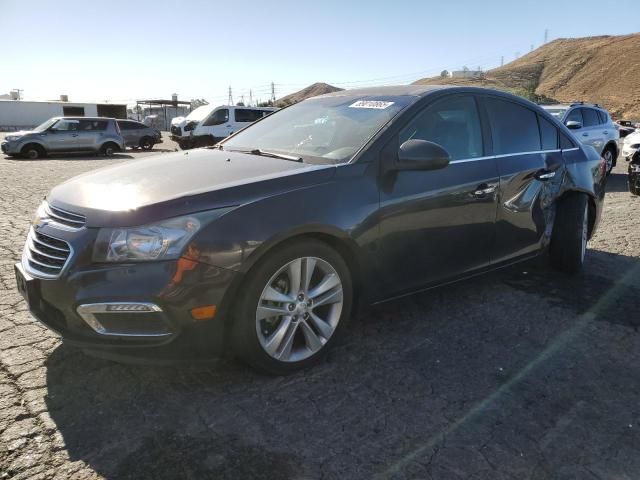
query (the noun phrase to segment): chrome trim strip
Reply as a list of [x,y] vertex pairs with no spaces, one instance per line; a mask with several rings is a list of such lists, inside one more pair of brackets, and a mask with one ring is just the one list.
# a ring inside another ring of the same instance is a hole
[[77,217],[81,223],[86,221],[86,217],[85,216],[81,214],[77,214],[51,205],[51,204],[47,203],[47,207],[63,214],[68,215],[72,217]]
[[[24,246],[21,261],[22,266],[27,273],[34,277],[44,279],[57,279],[65,271],[74,255],[74,249],[68,242],[45,234],[39,234],[45,237],[48,237],[54,240],[62,242],[69,246],[68,255],[63,265],[59,266],[46,265],[34,259],[31,255],[30,246],[31,242],[35,237],[35,231],[33,227],[31,227],[27,236],[27,240]],[[58,270],[57,272],[52,274],[41,271],[31,266],[29,261],[48,269]],[[43,245],[49,247],[47,243],[39,242]],[[65,251],[55,247],[50,247],[52,248],[61,251]],[[38,250],[36,253],[41,254]]]
[[39,255],[55,260],[66,261],[68,257],[62,257],[49,254],[46,253],[41,251],[37,248],[36,247],[33,241],[33,239],[27,239],[31,242],[30,245],[30,249]]
[[40,240],[34,235],[31,239],[32,241],[48,248],[67,253],[69,252],[69,249],[64,249],[51,245],[49,245],[45,243]]
[[[488,156],[477,157],[465,159],[452,160],[449,164],[460,163],[465,163],[493,159],[503,158],[522,155],[538,154],[549,153],[554,153],[563,152],[559,148],[554,150],[545,150],[525,152],[521,152]],[[576,147],[575,150],[579,150]],[[564,151],[569,151],[568,149]]]
[[[60,228],[69,231],[76,231],[85,227],[86,219],[87,218],[82,215],[71,212],[52,206],[46,201],[44,201],[44,211],[50,221]],[[73,217],[75,218],[68,218]]]
[[[105,303],[83,304],[78,306],[76,310],[79,316],[98,334],[106,336],[135,337],[163,337],[172,335],[172,332],[152,333],[128,333],[109,331],[98,321],[95,314],[100,313],[123,313],[128,314],[153,313],[162,312],[162,309],[156,304],[149,302],[103,302]],[[108,307],[115,305],[139,305],[147,307],[149,310],[141,311],[108,311]]]

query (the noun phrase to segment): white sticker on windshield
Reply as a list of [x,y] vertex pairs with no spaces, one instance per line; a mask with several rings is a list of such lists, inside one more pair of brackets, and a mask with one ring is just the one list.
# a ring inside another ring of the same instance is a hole
[[394,104],[394,102],[383,101],[367,100],[361,100],[356,102],[349,106],[351,108],[360,108],[381,109],[385,109]]

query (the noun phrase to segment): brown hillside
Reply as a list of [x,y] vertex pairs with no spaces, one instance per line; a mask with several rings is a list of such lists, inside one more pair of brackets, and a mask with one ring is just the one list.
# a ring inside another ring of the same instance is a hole
[[562,102],[581,101],[599,103],[609,110],[615,117],[640,119],[640,33],[622,36],[605,36],[555,40],[502,67],[487,71],[483,79],[425,78],[414,83],[421,84],[459,84],[484,86],[520,92],[534,93],[538,96]]
[[299,102],[305,99],[324,94],[344,90],[342,89],[325,83],[317,82],[299,91],[281,98],[276,101],[276,105],[280,106],[284,106]]

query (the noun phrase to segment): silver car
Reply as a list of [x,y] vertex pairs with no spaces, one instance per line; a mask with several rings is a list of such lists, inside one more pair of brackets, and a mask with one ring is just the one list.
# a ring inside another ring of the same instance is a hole
[[620,136],[619,132],[607,111],[597,104],[589,104],[582,102],[554,105],[542,105],[543,108],[553,115],[570,129],[577,140],[584,144],[594,147],[606,162],[608,174],[617,163],[616,162],[619,153],[618,142]]
[[125,141],[126,147],[137,148],[148,150],[152,149],[154,145],[162,142],[161,132],[140,122],[131,120],[117,120],[122,135]]
[[54,117],[30,131],[20,131],[6,136],[4,141],[0,144],[2,152],[11,156],[20,156],[30,159],[37,159],[51,153],[91,152],[110,156],[117,152],[125,149],[125,143],[115,119],[99,117]]

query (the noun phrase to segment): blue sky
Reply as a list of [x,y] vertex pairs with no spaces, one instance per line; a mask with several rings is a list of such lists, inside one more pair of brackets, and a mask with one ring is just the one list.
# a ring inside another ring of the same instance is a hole
[[578,3],[559,0],[457,1],[345,1],[323,0],[306,3],[302,1],[135,1],[48,1],[0,0],[0,43],[4,50],[0,67],[0,94],[21,87],[27,99],[57,98],[61,94],[68,94],[71,100],[117,101],[165,97],[176,91],[181,99],[204,98],[213,103],[226,103],[228,86],[232,85],[235,102],[252,89],[254,98],[268,99],[270,82],[275,82],[278,97],[320,80],[346,88],[379,84],[404,83],[448,69],[498,67],[502,55],[507,62],[543,43],[545,27],[549,29],[549,39],[607,34],[625,34],[640,30],[637,15],[625,15],[623,9],[630,8],[633,2],[610,2],[617,10],[601,0],[582,0]]

